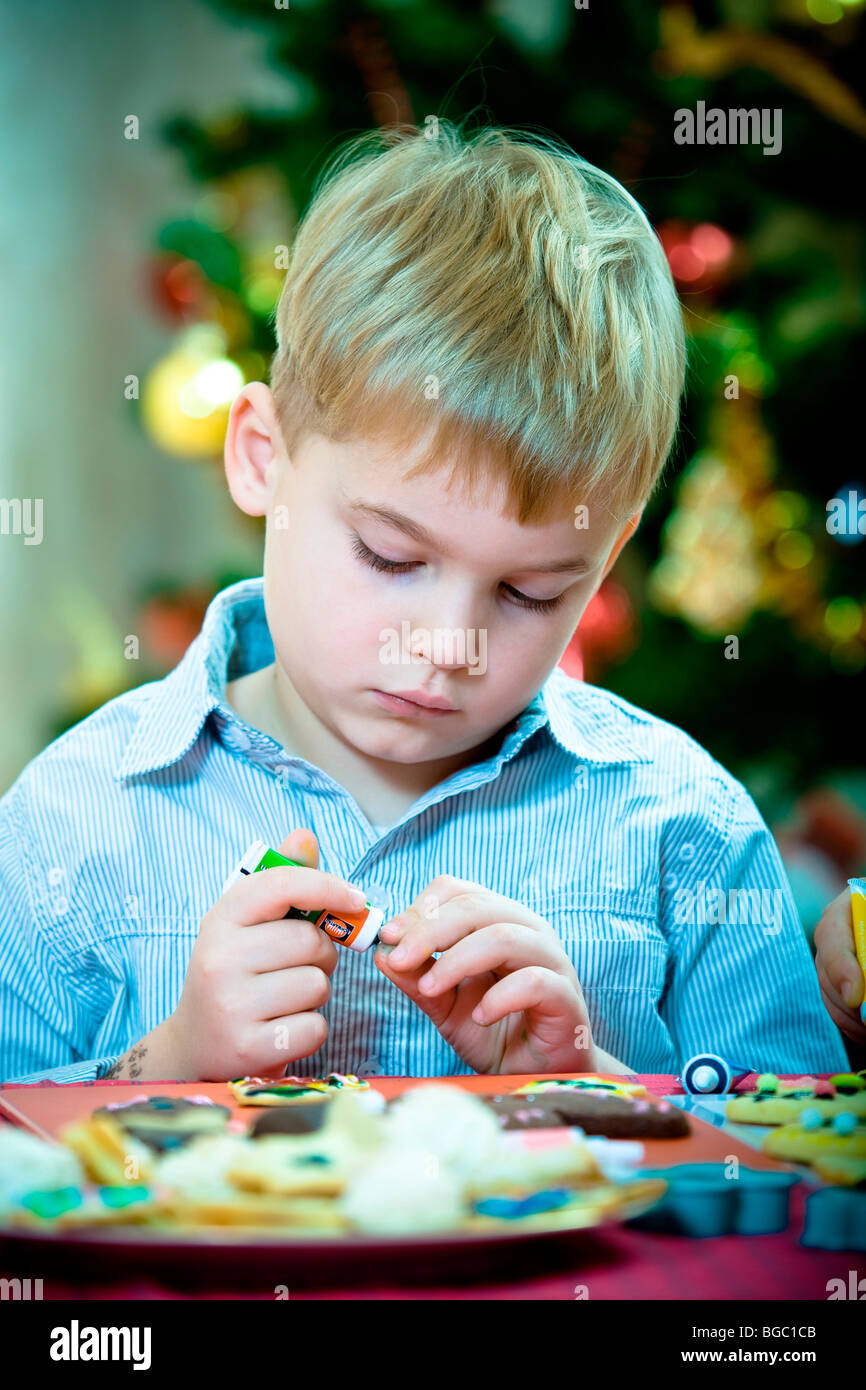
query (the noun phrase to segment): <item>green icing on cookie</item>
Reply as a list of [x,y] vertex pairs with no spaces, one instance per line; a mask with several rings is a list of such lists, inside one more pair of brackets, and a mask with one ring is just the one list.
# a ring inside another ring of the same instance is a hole
[[82,1201],[82,1192],[77,1187],[67,1187],[59,1189],[31,1191],[20,1199],[20,1205],[27,1209],[40,1218],[49,1219],[55,1218],[81,1205]]
[[861,1090],[866,1089],[866,1081],[862,1074],[848,1073],[850,1074],[837,1074],[830,1077],[829,1081],[836,1089],[841,1091],[846,1094],[854,1093]]
[[122,1208],[148,1199],[150,1195],[149,1189],[142,1186],[131,1187],[109,1186],[104,1186],[99,1189],[100,1197],[105,1205],[114,1208]]

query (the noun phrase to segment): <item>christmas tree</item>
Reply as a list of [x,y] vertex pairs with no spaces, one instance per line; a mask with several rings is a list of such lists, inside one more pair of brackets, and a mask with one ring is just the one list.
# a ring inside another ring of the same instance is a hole
[[[804,789],[861,763],[862,672],[866,662],[865,550],[856,519],[866,508],[853,361],[863,326],[863,228],[856,211],[866,114],[853,88],[863,57],[861,0],[770,0],[648,6],[639,0],[600,4],[505,0],[484,10],[443,2],[342,4],[340,0],[213,0],[228,24],[254,25],[268,36],[269,59],[285,77],[286,101],[282,110],[227,111],[216,121],[181,113],[163,131],[206,193],[194,218],[183,212],[163,229],[148,270],[151,304],[177,324],[176,345],[143,382],[141,426],[176,457],[212,458],[218,472],[228,407],[243,382],[267,377],[286,252],[323,162],[343,139],[371,125],[422,124],[430,116],[551,132],[621,180],[644,207],[665,248],[684,305],[691,366],[678,441],[639,530],[587,612],[562,665],[687,730],[748,786],[767,816],[780,812]],[[214,576],[196,595],[151,595],[154,645],[168,669],[211,592],[234,576]],[[779,114],[778,146],[712,141],[707,117],[742,109]],[[677,111],[703,112],[705,143],[677,142]]]

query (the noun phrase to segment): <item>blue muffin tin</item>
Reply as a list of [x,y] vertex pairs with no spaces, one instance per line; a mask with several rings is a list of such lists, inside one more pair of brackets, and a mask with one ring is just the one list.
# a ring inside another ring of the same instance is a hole
[[789,1220],[790,1190],[802,1179],[796,1174],[777,1170],[755,1169],[740,1165],[737,1178],[725,1175],[728,1164],[719,1162],[674,1165],[666,1168],[642,1169],[634,1174],[635,1178],[661,1177],[668,1183],[668,1190],[654,1208],[631,1223],[637,1228],[696,1237],[715,1236],[728,1234],[761,1235],[785,1231]]

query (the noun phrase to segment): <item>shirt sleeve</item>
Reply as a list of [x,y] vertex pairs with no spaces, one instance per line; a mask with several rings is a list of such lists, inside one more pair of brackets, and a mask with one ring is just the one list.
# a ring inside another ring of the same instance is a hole
[[95,1033],[92,1005],[82,990],[78,992],[65,964],[40,931],[30,898],[27,875],[30,869],[21,822],[23,791],[20,780],[0,801],[0,1083],[49,1081],[78,1082],[100,1077],[121,1054],[99,1058],[88,1058],[88,1041]]
[[776,842],[743,785],[729,778],[726,811],[715,832],[702,838],[686,831],[675,858],[676,869],[663,880],[662,925],[670,941],[674,961],[660,1009],[675,1045],[680,1072],[697,1053],[712,1052],[753,1071],[786,1074],[848,1071],[850,1066],[840,1033],[823,1005],[813,960]]

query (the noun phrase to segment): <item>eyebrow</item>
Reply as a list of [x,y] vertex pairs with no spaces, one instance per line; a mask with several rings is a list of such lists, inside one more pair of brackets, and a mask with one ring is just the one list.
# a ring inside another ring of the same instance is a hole
[[[371,516],[401,531],[420,544],[427,545],[434,549],[439,546],[435,537],[419,523],[389,507],[383,506],[357,499],[348,499],[347,504],[349,510]],[[531,564],[519,567],[522,572],[532,573],[560,572],[564,573],[585,574],[589,568],[589,562],[582,558],[575,560],[566,560],[535,565]]]

